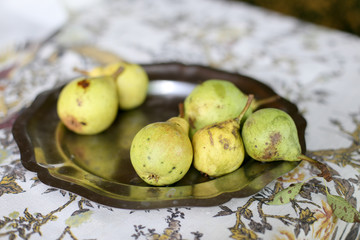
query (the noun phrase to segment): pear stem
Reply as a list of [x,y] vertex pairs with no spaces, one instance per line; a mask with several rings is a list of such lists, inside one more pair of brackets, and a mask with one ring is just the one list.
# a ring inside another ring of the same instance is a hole
[[266,104],[271,103],[281,98],[280,97],[279,95],[275,95],[273,96],[259,100],[254,101],[253,105],[253,109],[256,109],[262,105]]
[[298,159],[307,161],[308,162],[312,164],[320,170],[322,172],[317,176],[323,177],[326,181],[330,182],[332,179],[332,173],[331,175],[330,171],[326,165],[309,157],[306,156],[306,155],[300,154],[302,155],[298,156]]
[[120,66],[112,75],[113,78],[116,79],[117,79],[118,76],[123,72],[125,68],[122,66]]
[[255,95],[252,94],[248,95],[247,103],[246,104],[242,111],[239,115],[239,116],[235,118],[235,121],[239,123],[237,124],[240,124],[243,117],[251,105],[252,102],[254,98],[254,96]]
[[184,118],[185,115],[184,110],[184,102],[183,104],[182,102],[178,104],[179,112],[179,117]]
[[83,75],[88,76],[89,76],[89,72],[85,70],[77,68],[78,67],[74,67],[73,70],[74,71]]

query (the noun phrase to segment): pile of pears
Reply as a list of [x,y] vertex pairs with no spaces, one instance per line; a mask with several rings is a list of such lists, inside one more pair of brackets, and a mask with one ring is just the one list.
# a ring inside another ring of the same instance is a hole
[[57,113],[60,119],[65,126],[72,131],[78,134],[89,135],[97,134],[109,128],[116,118],[119,109],[128,110],[138,107],[145,101],[148,87],[149,80],[147,74],[141,66],[137,64],[124,62],[117,62],[103,66],[94,68],[88,72],[81,70],[76,70],[84,75],[69,82],[65,86],[60,92],[57,103]]
[[230,81],[217,79],[210,79],[197,86],[185,99],[180,114],[164,122],[158,122],[147,125],[136,134],[132,142],[130,153],[131,162],[136,172],[146,183],[156,186],[166,186],[177,182],[183,177],[192,165],[201,173],[210,177],[219,177],[232,172],[239,168],[247,155],[256,160],[263,162],[280,161],[278,160],[293,161],[305,160],[312,163],[317,162],[302,154],[296,126],[291,116],[281,110],[273,108],[259,108],[262,104],[274,101],[278,97],[272,97],[258,101],[251,95],[246,95]]
[[[145,182],[154,186],[167,186],[175,183],[184,177],[192,165],[204,175],[211,177],[219,177],[232,172],[239,168],[247,155],[256,160],[263,162],[280,161],[297,161],[304,160],[318,164],[316,161],[302,154],[296,126],[291,116],[281,110],[273,108],[258,108],[263,104],[276,100],[278,96],[271,97],[263,100],[256,100],[252,94],[248,95],[244,93],[230,81],[218,79],[209,79],[196,86],[180,105],[179,115],[171,117],[168,121],[151,123],[140,129],[132,140],[130,148],[130,157],[131,163],[138,176]],[[101,67],[97,67],[88,72],[81,71],[85,76],[69,82],[61,91],[58,100],[57,110],[60,119],[67,128],[79,134],[87,135],[100,133],[109,127],[115,119],[119,108],[124,110],[136,108],[145,101],[149,79],[144,70],[139,65],[121,62]]]

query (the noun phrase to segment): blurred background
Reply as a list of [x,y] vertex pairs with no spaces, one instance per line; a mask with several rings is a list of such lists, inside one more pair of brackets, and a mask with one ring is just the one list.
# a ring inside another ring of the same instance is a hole
[[287,15],[293,16],[302,20],[303,20],[348,32],[360,36],[360,1],[358,0],[308,0],[300,0],[296,1],[280,0],[267,1],[259,0],[240,0],[251,4],[262,7]]

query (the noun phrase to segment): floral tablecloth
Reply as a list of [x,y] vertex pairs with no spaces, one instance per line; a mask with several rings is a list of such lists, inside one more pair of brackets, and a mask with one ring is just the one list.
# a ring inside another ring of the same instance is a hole
[[[360,223],[348,223],[335,216],[327,200],[326,187],[329,193],[341,197],[358,210],[360,202],[360,99],[360,37],[303,22],[237,1],[204,0],[154,1],[142,0],[94,1],[73,3],[66,1],[35,1],[35,9],[39,10],[38,21],[21,21],[23,14],[14,14],[9,24],[22,24],[19,31],[30,30],[28,35],[19,35],[5,27],[0,28],[2,36],[14,34],[15,38],[9,38],[0,45],[0,239],[358,239]],[[327,164],[332,170],[333,181],[326,183],[320,178],[316,177],[317,169],[306,163],[302,163],[292,171],[270,183],[260,193],[244,198],[234,198],[222,205],[209,207],[174,207],[146,210],[121,209],[99,204],[68,191],[43,184],[34,173],[25,169],[20,160],[20,153],[12,134],[12,125],[21,110],[29,106],[37,95],[43,91],[59,86],[75,76],[73,67],[88,69],[96,65],[113,61],[120,58],[138,63],[178,62],[203,65],[250,76],[270,86],[280,95],[297,105],[307,122],[306,135],[307,155]],[[300,182],[304,183],[298,195],[289,203],[281,205],[266,205],[276,192]],[[21,9],[23,13],[28,11],[25,1],[16,0],[11,10]]]

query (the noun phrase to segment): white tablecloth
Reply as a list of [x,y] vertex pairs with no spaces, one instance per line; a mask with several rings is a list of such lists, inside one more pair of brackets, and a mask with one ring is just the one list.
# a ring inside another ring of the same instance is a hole
[[[1,36],[7,36],[0,48],[0,238],[20,239],[232,239],[355,239],[359,234],[359,224],[346,223],[334,216],[324,194],[324,183],[321,178],[310,179],[317,172],[308,164],[304,163],[283,177],[272,182],[258,195],[233,199],[219,206],[207,207],[175,207],[147,210],[122,209],[106,206],[87,200],[76,194],[48,186],[39,181],[36,174],[25,169],[21,164],[19,151],[11,132],[11,126],[19,110],[27,107],[40,92],[60,85],[74,77],[73,66],[88,69],[102,62],[110,61],[114,56],[100,52],[105,50],[128,61],[137,63],[178,62],[189,64],[199,64],[251,76],[270,86],[280,95],[297,105],[307,122],[306,135],[307,155],[318,158],[335,170],[334,181],[326,184],[332,194],[344,196],[357,210],[360,200],[359,154],[360,150],[360,103],[359,99],[360,81],[360,40],[358,36],[302,22],[298,20],[236,1],[204,0],[195,1],[187,0],[174,1],[121,0],[81,2],[71,5],[70,1],[47,1],[47,10],[40,11],[41,1],[36,1],[38,5],[31,9],[24,2],[16,7],[21,15],[28,12],[28,19],[24,21],[14,12],[9,11],[7,21],[0,24]],[[261,203],[261,196],[269,196],[276,187],[285,187],[300,181],[308,181],[307,187],[295,199],[295,203],[278,206],[269,206]],[[22,26],[13,31],[7,27],[11,24]],[[33,9],[37,9],[38,19],[30,14]]]

